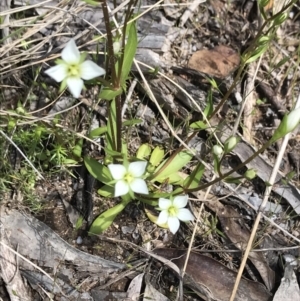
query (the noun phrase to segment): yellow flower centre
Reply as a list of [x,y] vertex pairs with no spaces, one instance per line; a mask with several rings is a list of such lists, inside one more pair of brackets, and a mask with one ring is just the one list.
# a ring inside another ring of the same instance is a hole
[[175,206],[170,206],[168,209],[169,216],[170,216],[174,217],[178,215],[178,208],[174,207]]
[[79,66],[77,65],[69,65],[68,68],[68,75],[71,77],[79,77],[80,73]]
[[127,183],[131,183],[134,179],[134,176],[130,173],[126,173],[124,177],[124,179]]

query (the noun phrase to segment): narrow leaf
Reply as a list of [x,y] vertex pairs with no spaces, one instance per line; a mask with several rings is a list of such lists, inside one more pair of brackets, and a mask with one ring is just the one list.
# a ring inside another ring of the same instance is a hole
[[129,202],[130,201],[122,201],[121,203],[109,209],[97,217],[92,224],[89,230],[89,235],[95,234],[96,235],[101,233],[107,229],[113,222],[119,213],[121,213]]
[[[129,74],[131,70],[131,68],[136,51],[138,42],[137,37],[137,35],[135,23],[130,23],[132,24],[128,24],[129,28],[128,34],[128,38],[126,44],[124,48],[124,52],[123,65],[119,67],[121,67],[121,76],[120,78],[121,86],[123,86],[128,77]],[[119,66],[119,62],[117,62],[117,66],[116,70],[118,70]]]
[[[155,173],[157,173],[157,176],[151,181],[163,181],[165,180],[171,175],[182,169],[191,160],[193,156],[190,152],[185,150],[185,151],[180,152],[170,161],[166,160],[156,169]],[[163,166],[167,163],[168,161],[168,166]]]
[[94,159],[93,159],[89,157],[85,157],[84,160],[85,165],[91,175],[102,183],[107,184],[112,181],[112,178],[109,169],[105,166]]

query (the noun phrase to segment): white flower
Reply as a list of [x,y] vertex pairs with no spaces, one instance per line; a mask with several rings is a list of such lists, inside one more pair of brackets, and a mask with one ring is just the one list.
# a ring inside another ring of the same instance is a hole
[[116,182],[115,187],[115,192],[114,197],[125,195],[129,192],[132,191],[136,193],[147,194],[149,193],[145,180],[140,177],[145,173],[145,170],[147,165],[147,161],[136,161],[138,162],[133,162],[129,164],[127,169],[124,165],[118,164],[109,164],[108,167],[113,178]]
[[182,196],[177,196],[172,200],[167,199],[163,198],[159,198],[159,207],[161,211],[156,222],[159,225],[167,224],[171,232],[175,234],[179,228],[180,224],[180,221],[187,222],[195,219],[189,209],[184,208],[187,204],[188,199],[188,195],[184,195]]
[[286,133],[292,132],[299,124],[300,120],[300,108],[297,108],[292,111],[287,115],[286,124]]
[[89,60],[84,61],[84,56],[80,55],[74,40],[72,38],[67,44],[63,50],[61,54],[62,60],[58,60],[58,64],[56,66],[52,67],[44,72],[55,80],[55,81],[60,82],[68,86],[69,90],[74,97],[78,98],[84,85],[83,80],[89,80],[94,78],[105,74],[105,70],[93,62]]

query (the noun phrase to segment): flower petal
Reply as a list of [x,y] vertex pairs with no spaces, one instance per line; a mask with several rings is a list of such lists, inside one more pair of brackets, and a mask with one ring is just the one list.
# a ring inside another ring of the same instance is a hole
[[290,112],[287,116],[286,128],[287,132],[290,132],[294,130],[298,125],[300,121],[300,108],[297,108]]
[[135,178],[129,185],[132,191],[136,192],[134,193],[149,194],[149,192],[145,180],[139,178]]
[[46,70],[45,73],[49,76],[53,78],[56,82],[60,82],[64,80],[67,76],[67,65],[63,64],[59,64]]
[[108,167],[111,174],[114,180],[119,180],[123,179],[126,173],[126,169],[123,165],[119,164],[109,164]]
[[159,208],[165,210],[169,209],[170,206],[172,206],[172,201],[168,199],[163,198],[159,198]]
[[80,53],[78,49],[74,40],[72,38],[66,45],[61,54],[62,59],[68,64],[72,65],[79,64],[80,62]]
[[79,78],[75,77],[68,77],[66,83],[67,81],[67,85],[69,89],[69,90],[73,96],[73,97],[78,98],[80,96],[82,88],[83,88],[83,80]]
[[145,161],[137,161],[129,164],[128,170],[130,174],[131,174],[135,177],[140,177],[145,173],[146,165],[147,167],[147,162]]
[[176,196],[173,201],[173,206],[177,208],[182,208],[186,206],[188,201],[188,195],[183,195],[181,196]]
[[120,196],[125,195],[129,192],[129,185],[127,184],[128,183],[122,180],[120,180],[118,181],[117,182],[115,186],[115,192],[114,196],[116,197]]
[[190,221],[194,220],[194,216],[193,215],[190,211],[190,210],[186,208],[182,208],[178,210],[178,214],[177,215],[178,219],[185,222],[186,221]]
[[178,231],[180,224],[180,223],[177,217],[169,217],[168,220],[168,226],[171,232],[174,234]]
[[167,210],[162,210],[164,211],[161,211],[156,222],[156,224],[160,225],[165,224],[168,220],[169,215]]
[[87,80],[93,79],[93,78],[104,75],[106,73],[104,69],[100,67],[96,64],[93,62],[89,60],[88,60],[79,65],[81,66],[78,67],[80,68],[80,75],[82,79]]

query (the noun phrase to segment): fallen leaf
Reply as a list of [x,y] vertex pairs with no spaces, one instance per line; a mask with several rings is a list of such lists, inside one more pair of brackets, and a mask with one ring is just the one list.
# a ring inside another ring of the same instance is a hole
[[300,292],[299,287],[295,273],[292,265],[288,264],[285,268],[284,277],[281,279],[281,283],[276,293],[275,294],[273,301],[299,301],[300,299]]
[[142,274],[137,275],[131,282],[128,288],[127,293],[127,297],[128,299],[133,301],[135,300],[139,300],[139,299],[141,295],[141,290],[143,282],[144,274],[145,273],[140,273]]
[[[192,252],[190,255],[184,278],[184,284],[191,288],[202,298],[209,300],[226,301],[230,299],[231,294],[235,281],[237,273],[228,268],[210,257],[200,254]],[[271,301],[271,294],[266,290],[262,284],[242,278],[234,301]],[[185,262],[186,254],[186,250],[170,249],[157,249],[152,252],[173,261],[181,270],[183,267]]]
[[[233,207],[229,206],[224,206],[220,201],[216,199],[206,203],[206,207],[207,206],[216,213],[221,224],[223,231],[235,246],[236,247],[241,250],[245,250],[251,234],[246,225],[243,218],[239,214]],[[275,274],[273,270],[269,267],[264,256],[261,252],[254,252],[252,250],[249,254],[249,258],[256,268],[260,274],[265,284],[270,291],[273,289],[275,281]]]
[[210,76],[214,76],[221,79],[226,77],[230,74],[239,66],[240,62],[240,57],[238,53],[230,47],[222,45],[220,45],[211,50],[205,49],[195,52],[190,59],[188,65],[189,68],[194,69],[198,71],[206,74]]
[[144,293],[143,301],[149,301],[153,300],[158,301],[170,301],[170,299],[169,299],[153,287],[150,283],[146,281],[146,285]]

